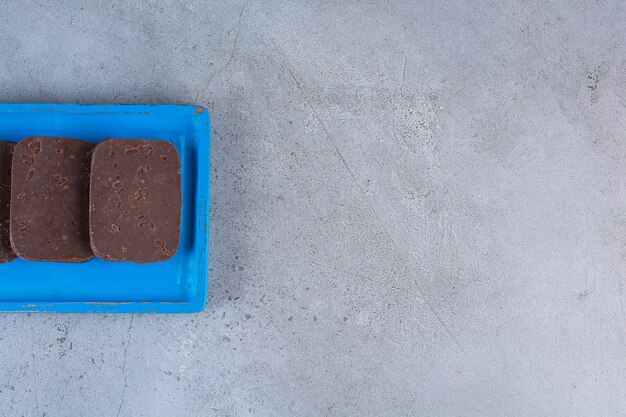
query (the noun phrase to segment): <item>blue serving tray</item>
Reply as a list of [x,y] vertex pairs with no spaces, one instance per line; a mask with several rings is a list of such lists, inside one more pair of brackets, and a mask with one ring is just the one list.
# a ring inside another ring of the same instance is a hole
[[34,262],[19,260],[0,265],[0,311],[31,312],[171,313],[186,313],[202,311],[206,303],[208,280],[208,265],[210,161],[210,120],[208,112],[203,107],[172,105],[86,105],[52,104],[0,104],[0,140],[17,141],[32,135],[74,137],[97,143],[107,138],[143,138],[167,140],[176,146],[181,154],[183,194],[181,238],[179,252],[171,260],[161,263],[144,265],[106,262],[97,259],[81,264]]

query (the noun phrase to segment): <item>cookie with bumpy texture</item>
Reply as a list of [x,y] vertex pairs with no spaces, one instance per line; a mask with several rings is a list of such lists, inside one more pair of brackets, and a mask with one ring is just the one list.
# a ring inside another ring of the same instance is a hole
[[10,205],[11,191],[11,167],[15,143],[10,142],[0,141],[0,263],[6,263],[14,260],[16,256],[10,246],[10,238],[9,234],[10,228]]
[[11,245],[16,255],[25,260],[38,261],[80,263],[90,260],[93,256],[89,243],[89,224],[88,220],[89,200],[89,175],[91,155],[94,147],[92,143],[78,139],[55,137],[29,137],[19,142],[14,149],[12,167],[10,233]]
[[98,144],[93,153],[91,169],[90,198],[90,230],[91,246],[95,255],[106,261],[129,262],[144,264],[166,261],[177,253],[180,239],[182,195],[181,170],[181,160],[177,149],[169,142],[158,140],[134,139],[109,139]]

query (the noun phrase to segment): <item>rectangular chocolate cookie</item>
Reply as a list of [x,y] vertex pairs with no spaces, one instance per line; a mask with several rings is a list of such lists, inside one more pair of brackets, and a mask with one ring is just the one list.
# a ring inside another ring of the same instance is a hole
[[21,258],[34,261],[69,262],[85,262],[93,257],[89,243],[89,225],[88,220],[89,200],[89,179],[90,159],[93,145],[86,141],[76,139],[48,137],[29,137],[19,142],[15,148],[12,166],[12,185],[10,234],[13,250]]
[[108,261],[143,263],[161,262],[172,258],[179,248],[181,217],[181,163],[179,154],[176,148],[168,142],[156,140],[132,139],[109,139],[97,145],[92,156],[90,195],[90,228],[91,246],[95,256]]
[[14,148],[15,144],[11,142],[0,141],[0,263],[6,263],[13,260],[17,257],[12,250],[10,244],[9,230],[10,220],[11,172],[11,167]]

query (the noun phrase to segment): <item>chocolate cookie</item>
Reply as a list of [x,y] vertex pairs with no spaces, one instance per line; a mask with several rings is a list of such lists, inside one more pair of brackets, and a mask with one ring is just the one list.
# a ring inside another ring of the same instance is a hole
[[11,142],[0,141],[0,263],[6,263],[13,260],[17,257],[12,250],[10,244],[9,230],[10,220],[11,176],[11,167],[14,148],[15,144]]
[[19,142],[15,148],[12,167],[11,219],[10,230],[11,244],[14,251],[20,258],[35,261],[68,262],[85,262],[93,257],[89,242],[89,231],[88,212],[90,156],[94,146],[86,141],[76,139],[47,137],[29,137]]
[[135,139],[109,139],[97,145],[92,158],[90,194],[90,233],[92,250],[99,258],[109,261],[143,263],[152,263],[168,260],[176,254],[179,246],[181,218],[181,165],[179,153],[173,145],[166,141]]

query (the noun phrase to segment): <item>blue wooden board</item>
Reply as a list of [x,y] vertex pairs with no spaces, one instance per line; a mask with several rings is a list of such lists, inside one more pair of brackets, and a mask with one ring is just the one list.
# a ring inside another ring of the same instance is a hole
[[17,141],[32,135],[70,137],[84,139],[96,143],[110,137],[160,139],[173,143],[180,152],[182,165],[183,203],[180,247],[176,256],[167,262],[145,265],[105,262],[97,259],[81,264],[16,261],[0,265],[0,311],[30,312],[185,313],[202,311],[206,303],[208,280],[208,264],[210,160],[210,119],[207,111],[201,107],[172,105],[80,105],[58,104],[0,104],[0,140]]

